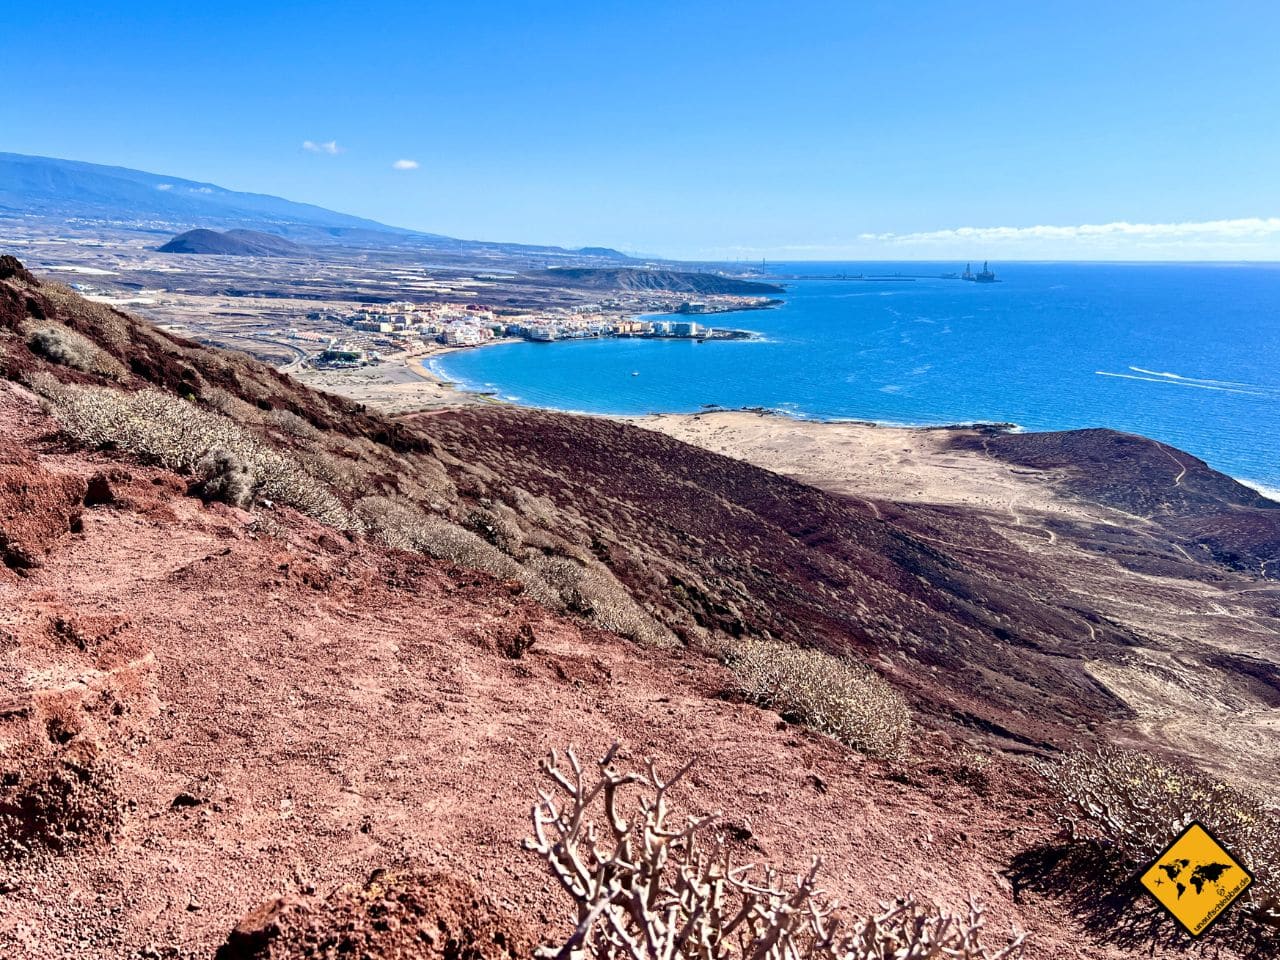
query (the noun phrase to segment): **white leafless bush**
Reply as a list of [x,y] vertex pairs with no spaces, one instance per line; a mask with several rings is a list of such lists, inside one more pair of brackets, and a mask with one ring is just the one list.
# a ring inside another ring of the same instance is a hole
[[[575,928],[563,943],[543,946],[538,955],[546,960],[887,960],[1010,960],[1020,955],[1024,935],[1016,934],[997,950],[982,944],[983,910],[974,900],[958,915],[908,896],[885,906],[876,915],[843,924],[834,905],[817,886],[818,861],[791,885],[770,868],[755,877],[751,867],[733,867],[726,851],[706,838],[715,815],[678,820],[670,811],[670,791],[690,765],[664,779],[651,760],[643,772],[621,772],[614,766],[617,744],[587,773],[571,750],[565,767],[554,750],[541,766],[552,786],[542,791],[532,810],[533,836],[524,843],[546,862],[555,880],[576,906]],[[624,808],[624,793],[639,790],[639,807]]]

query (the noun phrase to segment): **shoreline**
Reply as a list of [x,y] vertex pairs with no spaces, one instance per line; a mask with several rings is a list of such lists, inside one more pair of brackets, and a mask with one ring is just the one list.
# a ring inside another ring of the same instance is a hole
[[501,402],[492,397],[466,390],[434,373],[425,365],[428,359],[455,351],[479,347],[448,347],[436,343],[385,356],[377,363],[362,367],[338,369],[309,369],[291,372],[292,376],[308,386],[366,404],[392,416],[486,403]]
[[463,381],[446,378],[427,366],[427,360],[463,351],[470,351],[498,345],[528,342],[520,338],[503,337],[468,347],[449,347],[436,345],[412,354],[395,355],[386,359],[399,361],[402,356],[417,357],[416,365],[412,360],[402,361],[418,368],[413,371],[445,391],[450,391],[459,398],[459,405],[478,398],[487,402],[508,404],[560,413],[626,421],[640,420],[653,417],[683,416],[687,417],[718,413],[743,413],[777,417],[800,423],[825,424],[846,424],[880,428],[930,431],[967,430],[999,432],[1023,432],[1023,426],[1011,421],[966,421],[931,423],[912,423],[851,417],[827,417],[798,413],[779,408],[762,406],[725,407],[713,404],[694,410],[670,411],[651,411],[640,413],[601,412],[524,403],[517,399],[506,399],[494,392],[472,389]]
[[996,432],[1017,432],[1023,430],[1020,425],[1010,422],[905,423],[855,418],[824,418],[763,406],[731,408],[713,405],[695,410],[639,413],[608,413],[528,404],[468,387],[463,382],[446,378],[430,368],[428,361],[455,353],[500,345],[527,342],[517,338],[500,338],[469,347],[451,347],[435,344],[386,356],[378,363],[356,369],[306,370],[291,373],[294,377],[314,387],[368,403],[391,415],[399,415],[426,410],[487,403],[509,404],[554,412],[631,422],[668,417],[697,417],[715,414],[741,414],[775,418],[798,424],[855,426],[877,429],[927,431],[980,430]]
[[[509,399],[492,392],[473,389],[461,381],[444,378],[428,367],[423,361],[421,375],[461,398],[482,398],[488,402],[499,403],[579,416],[586,416],[630,422],[663,417],[694,417],[720,413],[738,413],[774,417],[801,424],[842,424],[880,429],[897,429],[927,431],[953,431],[966,430],[996,433],[1025,431],[1021,425],[1010,421],[966,421],[931,423],[914,423],[846,417],[824,417],[794,412],[779,408],[762,406],[725,407],[717,405],[705,405],[697,410],[651,411],[642,413],[603,412],[525,403],[517,399]],[[503,343],[517,343],[525,341],[508,338],[466,348],[443,348],[422,355],[436,357],[463,350],[472,350]]]
[[[842,434],[840,446],[849,447],[849,431],[866,432],[865,442],[854,443],[848,454],[874,457],[881,444],[870,437],[942,437],[959,432],[1007,433],[1024,431],[1024,427],[1012,422],[903,423],[854,418],[822,418],[764,406],[735,408],[708,406],[697,410],[632,414],[576,410],[537,405],[470,388],[430,370],[426,362],[458,351],[525,342],[516,338],[501,338],[471,347],[449,347],[437,344],[386,356],[377,364],[353,370],[310,370],[292,374],[309,385],[362,402],[394,417],[485,404],[502,404],[612,420],[660,431],[707,449],[749,461],[764,468],[832,489],[835,481],[828,471],[820,478],[802,476],[798,466],[789,471],[787,453],[761,449],[752,436],[740,436],[733,449],[715,443],[696,429],[676,429],[674,423],[704,421],[710,418],[752,418],[758,422],[789,426],[806,437],[800,444],[826,446],[830,439]],[[1280,484],[1240,477],[1209,464],[1214,469],[1271,500],[1280,503]],[[942,456],[941,450],[917,450],[920,457]],[[887,499],[901,499],[886,489],[877,495]],[[777,443],[786,448],[794,438],[777,437]],[[878,482],[871,485],[878,489],[887,486]]]

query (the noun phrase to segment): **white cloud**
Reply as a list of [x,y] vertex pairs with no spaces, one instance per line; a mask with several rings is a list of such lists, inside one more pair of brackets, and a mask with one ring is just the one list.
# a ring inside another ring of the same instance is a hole
[[1261,217],[1192,222],[1160,223],[1134,223],[1119,221],[1103,224],[1087,224],[1070,226],[1040,225],[1025,227],[998,226],[992,227],[963,227],[912,233],[865,233],[858,236],[861,241],[898,245],[943,245],[957,242],[987,244],[1021,244],[1031,242],[1077,243],[1090,246],[1171,246],[1215,244],[1252,244],[1280,239],[1280,217]]
[[333,140],[322,142],[318,142],[310,140],[305,140],[302,144],[302,148],[308,152],[332,155],[336,155],[344,150]]
[[406,171],[419,169],[420,165],[418,161],[410,159],[397,159],[392,165],[393,169],[397,170]]
[[167,191],[172,190],[174,184],[166,183],[161,183],[156,185],[156,189],[160,191]]
[[881,260],[980,261],[984,259],[1138,261],[1280,261],[1280,216],[1155,223],[1116,221],[1101,224],[1012,226],[968,226],[913,232],[866,232],[845,237],[816,237],[809,243],[691,249],[669,252],[687,259],[715,260],[768,258],[772,260]]

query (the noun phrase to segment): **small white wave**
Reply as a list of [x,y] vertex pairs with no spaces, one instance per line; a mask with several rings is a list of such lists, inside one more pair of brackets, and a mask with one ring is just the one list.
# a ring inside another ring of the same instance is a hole
[[1268,389],[1255,384],[1244,382],[1205,378],[1189,377],[1170,372],[1156,371],[1130,365],[1128,369],[1136,373],[1167,379],[1172,381],[1254,389]]
[[1175,380],[1159,377],[1140,376],[1132,374],[1117,373],[1098,370],[1094,373],[1101,376],[1138,381],[1180,386],[1235,394],[1266,397],[1270,395],[1263,391],[1238,389],[1233,387],[1223,386],[1186,380]]
[[1265,497],[1275,502],[1280,503],[1280,488],[1275,487],[1251,480],[1237,477],[1236,480],[1243,485],[1250,488],[1261,494]]

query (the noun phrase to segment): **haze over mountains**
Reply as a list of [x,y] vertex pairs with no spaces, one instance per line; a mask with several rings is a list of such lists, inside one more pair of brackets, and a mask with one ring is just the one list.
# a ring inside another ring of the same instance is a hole
[[352,230],[404,235],[411,232],[318,207],[266,195],[234,191],[210,184],[119,167],[67,160],[0,153],[0,212],[18,215],[88,218],[141,223],[152,221],[216,228],[230,228],[269,224],[282,233],[328,232],[336,237]]
[[64,223],[80,220],[97,221],[114,227],[170,234],[193,228],[220,230],[248,229],[272,233],[306,243],[382,246],[407,245],[457,253],[565,256],[615,261],[631,259],[615,250],[592,246],[577,252],[551,246],[463,240],[394,226],[274,196],[230,190],[213,184],[115,166],[0,152],[0,218],[45,219]]
[[202,255],[255,256],[286,256],[293,257],[306,256],[309,251],[303,246],[275,235],[249,230],[232,230],[220,233],[216,231],[198,228],[181,234],[157,248],[158,252]]
[[532,277],[535,281],[599,291],[633,291],[658,290],[700,295],[724,294],[737,295],[758,295],[780,293],[786,288],[775,284],[704,273],[693,273],[659,269],[564,267],[539,272]]

